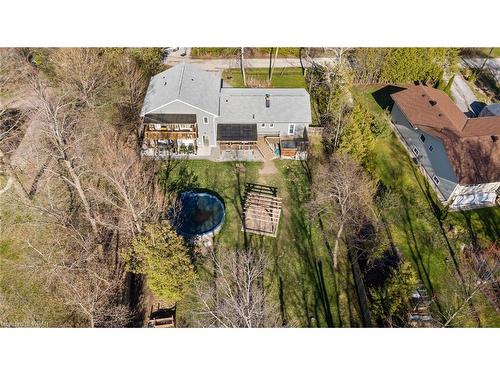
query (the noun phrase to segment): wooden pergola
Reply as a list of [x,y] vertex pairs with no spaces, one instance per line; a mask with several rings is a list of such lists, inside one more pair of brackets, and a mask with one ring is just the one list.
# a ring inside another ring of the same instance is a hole
[[260,184],[246,183],[245,186],[243,211],[244,221],[242,230],[251,233],[276,237],[281,213],[282,201],[277,195],[277,188]]

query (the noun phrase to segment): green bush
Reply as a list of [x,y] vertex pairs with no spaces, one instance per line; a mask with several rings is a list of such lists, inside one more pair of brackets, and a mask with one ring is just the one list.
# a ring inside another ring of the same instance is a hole
[[156,297],[168,304],[173,304],[183,299],[190,291],[196,276],[189,254],[188,250],[183,240],[167,222],[160,224],[147,224],[144,229],[144,233],[133,239],[132,246],[122,253],[122,257],[125,263],[127,271],[138,274],[144,274],[147,278],[148,286]]

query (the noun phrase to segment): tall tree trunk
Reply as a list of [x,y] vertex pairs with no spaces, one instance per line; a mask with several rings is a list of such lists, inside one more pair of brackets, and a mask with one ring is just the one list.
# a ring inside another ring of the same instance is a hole
[[272,65],[270,71],[270,75],[269,82],[272,83],[272,78],[275,64],[279,49],[279,47],[276,47],[274,59],[272,63]]
[[272,77],[272,59],[273,47],[270,48],[269,57],[269,64],[268,77],[268,81],[270,84]]
[[340,238],[342,234],[344,228],[344,224],[341,224],[338,231],[337,232],[336,236],[335,243],[332,255],[333,262],[333,266],[335,270],[338,268],[338,255]]
[[98,230],[95,218],[91,211],[90,204],[81,185],[80,179],[74,170],[73,166],[69,160],[64,160],[63,162],[71,178],[72,184],[76,190],[84,207],[87,216],[92,228],[93,233],[97,238],[98,234]]
[[241,47],[240,62],[240,67],[242,72],[243,82],[243,83],[245,87],[247,86],[246,79],[245,69],[244,62],[244,47]]
[[305,76],[305,70],[302,57],[303,47],[300,47],[299,50],[299,63],[300,61],[302,75]]

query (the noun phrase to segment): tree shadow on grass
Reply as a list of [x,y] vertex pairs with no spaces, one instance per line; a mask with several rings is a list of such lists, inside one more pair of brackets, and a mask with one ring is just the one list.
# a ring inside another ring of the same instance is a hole
[[[331,310],[329,286],[325,281],[324,262],[319,256],[317,246],[313,240],[313,230],[310,219],[307,215],[304,206],[308,198],[308,191],[304,184],[289,182],[287,186],[288,194],[291,198],[288,203],[288,216],[285,223],[287,227],[285,231],[291,238],[280,238],[282,242],[279,249],[276,246],[276,271],[283,280],[284,301],[294,308],[308,326],[320,326],[325,324],[329,327],[341,324],[335,322]],[[286,254],[279,251],[283,249],[283,242],[288,243],[287,250],[294,253]]]
[[184,160],[169,159],[163,163],[162,163],[160,172],[158,174],[158,178],[160,185],[164,188],[166,192],[173,192],[177,193],[199,187],[198,177],[194,171],[189,166],[188,162]]
[[[456,250],[451,242],[446,229],[445,228],[445,220],[449,212],[447,208],[442,206],[438,203],[427,179],[421,175],[415,166],[411,164],[411,160],[407,156],[407,161],[411,166],[413,175],[438,226],[441,237],[445,242],[446,248],[454,266],[455,273],[459,280],[461,286],[465,295],[467,295],[467,283],[464,276],[458,259]],[[482,323],[479,315],[472,299],[469,299],[468,303],[474,315],[477,325],[480,327]],[[438,301],[435,301],[440,313],[442,313],[442,308]]]

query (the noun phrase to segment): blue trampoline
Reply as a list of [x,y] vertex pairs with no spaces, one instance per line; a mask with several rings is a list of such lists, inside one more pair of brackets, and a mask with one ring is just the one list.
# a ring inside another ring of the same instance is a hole
[[180,211],[173,221],[178,233],[186,237],[191,237],[209,235],[218,230],[222,225],[224,221],[225,213],[224,205],[218,197],[208,192],[187,191],[182,193],[179,198],[180,207]]

